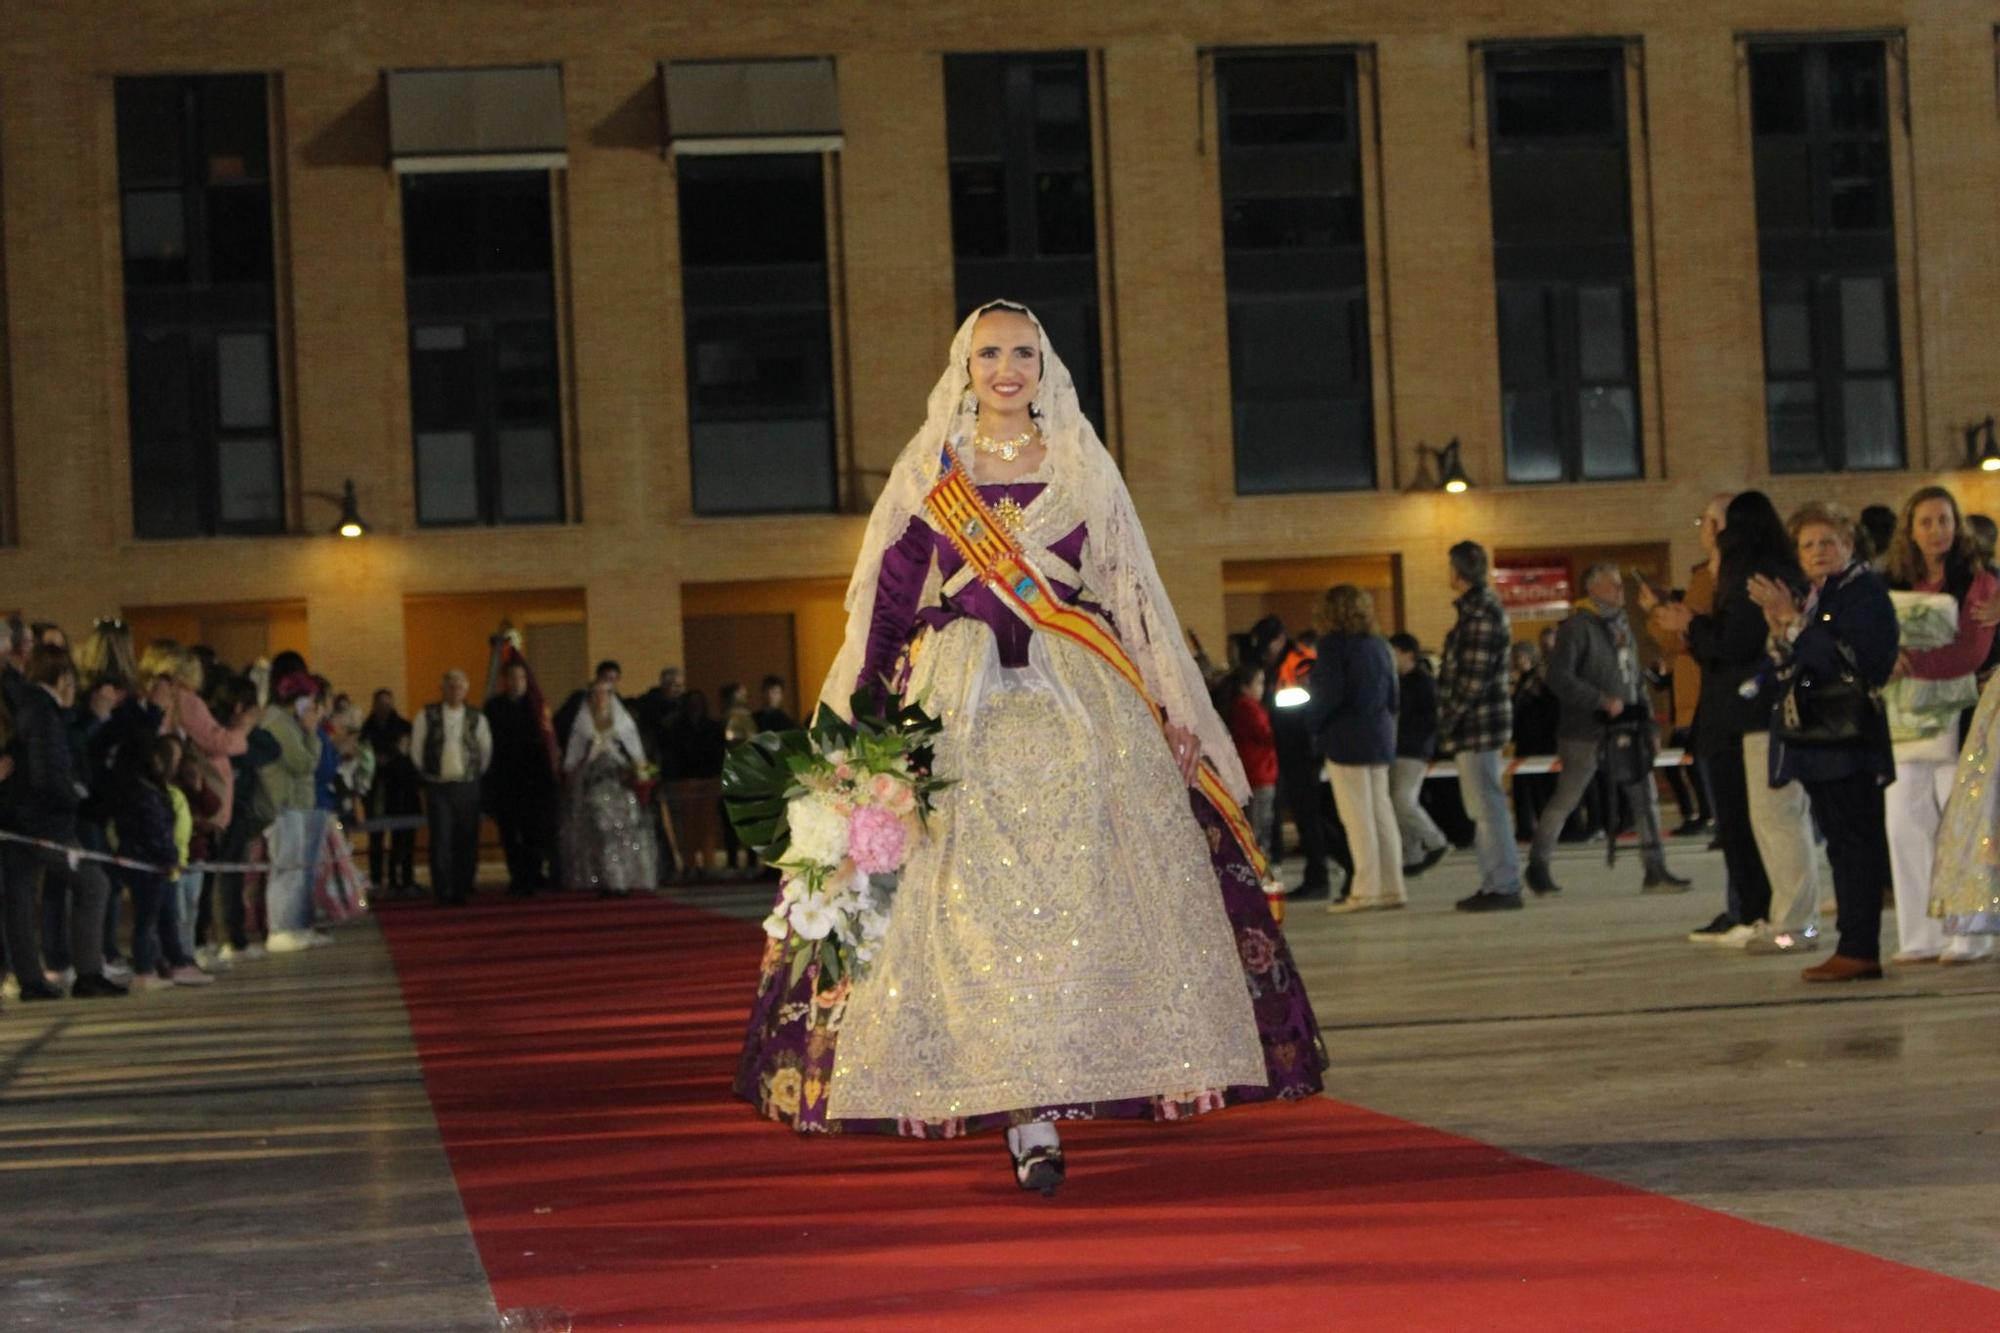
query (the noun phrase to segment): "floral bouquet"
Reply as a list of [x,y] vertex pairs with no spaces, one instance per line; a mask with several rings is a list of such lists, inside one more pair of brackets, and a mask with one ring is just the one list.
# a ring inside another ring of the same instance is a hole
[[[1883,691],[1892,740],[1900,742],[1929,739],[1954,724],[1960,712],[1978,702],[1977,677],[1970,673],[1942,680],[1922,680],[1907,676],[1890,683]],[[1899,647],[1909,651],[1927,651],[1953,643],[1958,633],[1958,605],[1949,594],[1897,590],[1890,593],[1899,621]]]
[[634,766],[631,776],[631,785],[638,801],[642,807],[649,804],[658,786],[660,771],[656,765],[642,758]]
[[789,957],[789,979],[794,985],[811,963],[818,963],[817,990],[828,991],[867,970],[887,933],[890,903],[898,877],[924,830],[934,794],[950,784],[932,774],[933,740],[942,725],[920,705],[862,690],[853,697],[851,724],[823,704],[807,730],[760,733],[730,753],[723,772],[723,794],[731,822],[744,843],[781,875],[780,897],[763,926]]

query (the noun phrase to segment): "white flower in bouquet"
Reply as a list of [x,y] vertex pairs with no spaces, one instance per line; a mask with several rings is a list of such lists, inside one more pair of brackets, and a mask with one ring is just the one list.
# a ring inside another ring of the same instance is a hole
[[790,845],[785,857],[786,862],[830,866],[838,864],[847,854],[848,820],[835,809],[828,798],[809,792],[788,802],[787,815],[790,831]]
[[799,938],[812,941],[824,940],[837,926],[840,914],[832,902],[824,894],[808,893],[790,908],[791,927]]

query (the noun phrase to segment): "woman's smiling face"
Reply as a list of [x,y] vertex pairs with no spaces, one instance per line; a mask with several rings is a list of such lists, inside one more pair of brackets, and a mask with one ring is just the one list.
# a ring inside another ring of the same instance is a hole
[[1000,417],[1020,413],[1032,402],[1042,375],[1039,328],[1029,317],[1010,310],[993,310],[980,317],[973,326],[969,367],[972,389],[983,411]]

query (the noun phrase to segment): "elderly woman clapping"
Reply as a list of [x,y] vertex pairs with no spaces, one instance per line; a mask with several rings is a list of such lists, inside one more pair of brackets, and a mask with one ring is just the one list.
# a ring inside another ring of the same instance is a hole
[[1890,876],[1883,788],[1896,777],[1886,719],[1874,696],[1897,665],[1899,624],[1885,584],[1855,553],[1855,526],[1846,512],[1832,505],[1809,504],[1794,514],[1788,523],[1809,587],[1803,603],[1785,582],[1760,575],[1751,578],[1748,591],[1765,616],[1782,681],[1773,707],[1770,781],[1776,785],[1796,779],[1805,787],[1814,815],[1827,840],[1838,907],[1839,944],[1833,957],[1803,973],[1807,981],[1827,982],[1879,978],[1883,888]]

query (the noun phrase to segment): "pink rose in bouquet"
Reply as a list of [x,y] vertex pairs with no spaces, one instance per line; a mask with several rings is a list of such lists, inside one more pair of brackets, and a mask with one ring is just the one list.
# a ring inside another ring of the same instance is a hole
[[868,781],[868,796],[873,803],[885,806],[890,806],[898,789],[906,786],[891,775],[886,773],[877,773]]
[[878,806],[863,806],[850,816],[848,854],[856,869],[865,874],[890,874],[900,869],[906,856],[908,832],[903,820],[890,811]]

